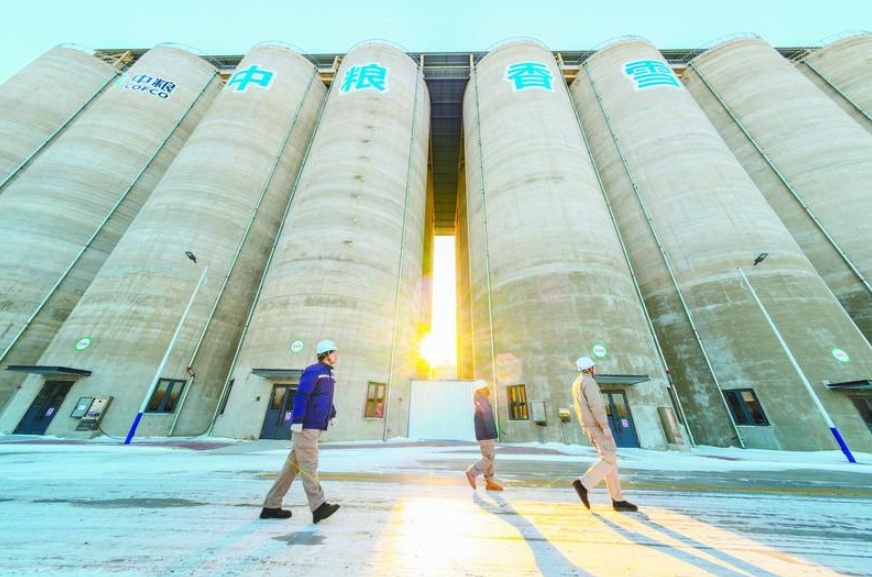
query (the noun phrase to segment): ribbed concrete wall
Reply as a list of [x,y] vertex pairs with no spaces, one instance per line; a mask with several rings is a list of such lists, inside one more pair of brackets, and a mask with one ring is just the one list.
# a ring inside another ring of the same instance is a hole
[[[111,434],[124,436],[152,382],[166,349],[173,344],[162,377],[188,381],[184,405],[177,408],[178,426],[172,427],[173,415],[146,414],[137,431],[141,435],[200,434],[207,428],[217,404],[237,342],[310,139],[326,90],[313,63],[281,45],[260,45],[246,55],[55,338],[39,363],[64,366],[100,366],[100,370],[77,384],[75,398],[66,399],[72,405],[79,396],[114,395],[113,403],[101,426]],[[177,342],[170,341],[205,266],[208,270],[206,284],[200,288]],[[78,421],[59,417],[53,421],[49,432],[69,433]],[[95,344],[77,353],[71,344],[87,334]],[[198,258],[195,265],[184,253],[189,250]],[[186,368],[189,364],[197,378],[192,379]]]
[[685,76],[686,85],[829,286],[869,339],[872,335],[872,254],[869,249],[872,233],[866,215],[872,200],[872,136],[765,41],[758,39],[739,39],[720,44],[692,60]]
[[[233,376],[235,383],[226,410],[214,428],[217,435],[258,436],[273,383],[250,372],[257,368],[302,369],[316,360],[314,350],[319,339],[333,339],[339,346],[337,406],[340,425],[329,433],[332,439],[392,437],[405,434],[410,382],[417,370],[419,329],[425,315],[421,295],[429,122],[429,96],[417,63],[394,45],[370,41],[354,47],[344,59],[336,75],[284,227]],[[385,419],[362,418],[369,381],[387,384],[391,392]],[[299,338],[304,344],[300,352],[293,352],[290,344]]]
[[829,44],[809,54],[800,60],[798,67],[813,83],[838,104],[862,126],[868,131],[872,133],[872,34],[868,33],[862,35],[852,36]]
[[[608,354],[597,361],[599,373],[650,375],[650,380],[625,389],[642,447],[665,447],[666,441],[657,416],[657,406],[669,406],[665,377],[611,219],[587,153],[566,87],[550,51],[537,42],[517,39],[495,48],[476,65],[464,98],[464,120],[470,292],[475,376],[496,385],[496,397],[505,441],[536,440],[542,435],[553,441],[564,440],[557,409],[572,406],[571,383],[576,376],[575,359],[584,354],[592,356],[595,345],[603,346]],[[544,401],[549,424],[543,431],[528,420],[508,420],[506,386],[525,384],[528,401]],[[578,426],[567,430],[576,441],[583,439]]]
[[[104,94],[48,149],[0,195],[0,238],[5,250],[0,251],[0,364],[29,365],[35,363],[93,278],[204,113],[221,86],[214,68],[201,58],[177,48],[158,47],[145,54],[112,88]],[[24,376],[3,371],[0,375],[0,407]],[[33,392],[29,390],[17,395],[22,403]],[[10,423],[0,421],[0,430],[7,431]]]
[[6,187],[9,181],[64,128],[112,81],[116,73],[112,66],[83,51],[67,47],[57,47],[45,53],[0,86],[0,195]]
[[[653,45],[641,39],[630,39],[605,47],[586,60],[571,88],[637,278],[698,443],[717,445],[736,444],[737,430],[733,428],[720,389],[754,389],[772,427],[741,427],[738,432],[747,447],[816,450],[834,448],[830,432],[750,293],[742,284],[736,267],[743,267],[818,393],[843,432],[848,431],[856,448],[872,446],[864,423],[845,396],[825,389],[823,379],[852,380],[856,374],[872,373],[872,352],[787,230],[708,119]],[[841,363],[831,355],[833,347],[851,351],[851,364]],[[759,266],[751,266],[756,256],[767,250],[770,256]]]

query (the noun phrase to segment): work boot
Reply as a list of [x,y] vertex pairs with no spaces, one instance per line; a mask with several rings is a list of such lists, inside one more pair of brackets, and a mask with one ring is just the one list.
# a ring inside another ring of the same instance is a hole
[[498,483],[492,480],[487,479],[486,482],[486,491],[503,491],[503,486]]
[[475,472],[471,470],[467,470],[465,474],[469,484],[474,491],[476,488],[476,476]]
[[271,508],[263,507],[260,516],[261,519],[286,519],[292,517],[292,512],[288,510],[284,510],[280,508]]
[[340,507],[338,504],[332,504],[325,502],[313,511],[313,523],[317,524],[317,523],[328,518],[336,512]]
[[620,501],[613,501],[613,508],[615,511],[634,512],[638,510],[638,508],[636,505],[624,500]]
[[571,484],[577,493],[580,499],[584,505],[589,511],[590,505],[588,497],[588,491],[582,484],[580,479],[575,479]]

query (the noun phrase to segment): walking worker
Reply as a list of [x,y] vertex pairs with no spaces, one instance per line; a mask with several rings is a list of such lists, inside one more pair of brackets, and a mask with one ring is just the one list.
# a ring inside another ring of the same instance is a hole
[[292,516],[292,511],[282,509],[283,498],[289,490],[298,472],[302,475],[302,483],[315,524],[333,515],[340,505],[328,503],[318,478],[319,438],[324,430],[336,423],[336,410],[334,404],[335,381],[333,367],[337,360],[337,347],[333,341],[323,340],[316,345],[317,363],[308,366],[301,375],[298,387],[294,395],[291,421],[292,447],[282,469],[265,498],[260,519],[285,519]]
[[468,468],[466,472],[467,479],[472,489],[476,490],[476,479],[478,475],[483,475],[486,483],[485,487],[486,491],[502,491],[503,487],[494,480],[495,439],[497,438],[497,429],[491,405],[489,399],[490,391],[485,381],[480,380],[475,383],[478,388],[474,391],[474,421],[476,436],[479,444],[482,457]]
[[617,511],[637,511],[637,506],[625,500],[622,494],[617,467],[617,449],[613,434],[609,426],[600,389],[595,379],[594,361],[590,358],[582,355],[576,363],[579,374],[572,384],[572,393],[577,417],[585,433],[596,449],[600,459],[595,463],[580,477],[571,483],[585,507],[591,509],[587,493],[604,480],[612,500],[613,509]]

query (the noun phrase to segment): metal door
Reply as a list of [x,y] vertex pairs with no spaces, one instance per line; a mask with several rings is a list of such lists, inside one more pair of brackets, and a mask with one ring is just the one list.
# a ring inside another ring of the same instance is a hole
[[13,434],[27,434],[40,435],[44,434],[72,386],[73,382],[63,381],[46,381],[35,399],[15,430]]
[[602,395],[608,419],[609,424],[618,447],[633,447],[638,448],[639,444],[629,406],[626,399],[626,395],[621,391],[604,391]]
[[298,383],[292,384],[275,384],[272,390],[270,400],[263,424],[260,439],[275,439],[288,440],[291,435],[290,428],[292,415],[293,397],[297,389]]

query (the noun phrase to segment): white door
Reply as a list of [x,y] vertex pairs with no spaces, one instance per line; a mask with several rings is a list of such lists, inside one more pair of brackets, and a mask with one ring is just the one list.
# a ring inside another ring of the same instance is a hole
[[411,392],[408,438],[427,440],[452,440],[475,441],[473,396],[476,387],[474,381],[411,381]]

